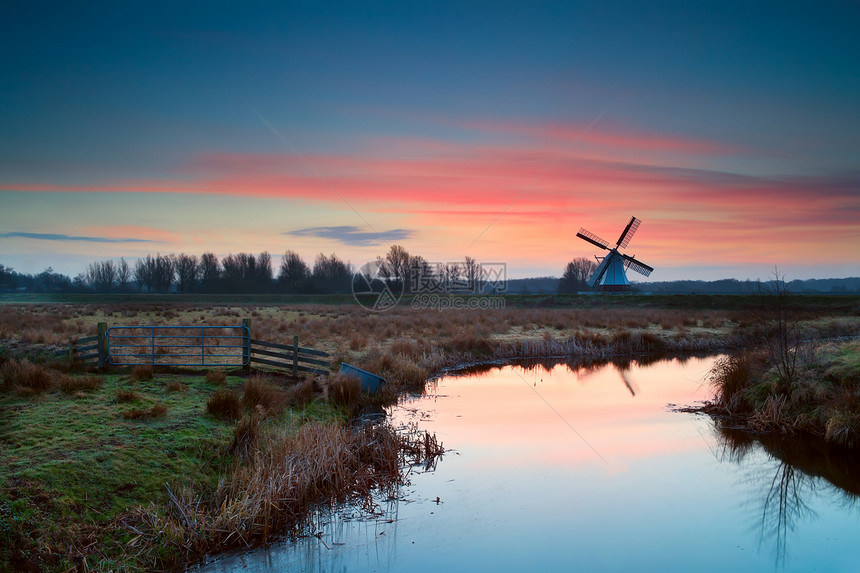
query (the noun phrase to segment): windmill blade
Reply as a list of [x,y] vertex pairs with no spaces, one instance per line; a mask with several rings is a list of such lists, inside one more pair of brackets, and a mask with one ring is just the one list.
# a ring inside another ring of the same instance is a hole
[[625,259],[626,263],[626,268],[630,268],[646,277],[650,275],[651,272],[653,272],[654,268],[648,265],[637,260],[633,257],[629,256],[625,254],[620,255]]
[[597,285],[607,269],[610,261],[612,257],[608,256],[603,258],[603,259],[594,272],[588,280],[587,283],[589,287],[593,288]]
[[620,236],[617,243],[617,247],[626,248],[636,231],[641,223],[641,221],[634,216],[630,221]]
[[581,228],[579,232],[575,235],[584,240],[601,248],[608,250],[609,248],[609,243],[604,240],[596,235],[588,231],[583,228]]
[[616,366],[616,368],[631,395],[635,397],[638,390],[638,386],[628,378],[627,373],[627,368],[620,368]]

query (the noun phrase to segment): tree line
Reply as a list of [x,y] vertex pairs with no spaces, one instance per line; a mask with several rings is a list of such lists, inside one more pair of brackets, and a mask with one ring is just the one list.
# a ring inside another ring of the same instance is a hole
[[[375,290],[390,288],[399,292],[450,292],[465,293],[504,292],[504,276],[491,275],[487,268],[467,255],[462,262],[430,263],[421,255],[413,255],[400,245],[393,245],[385,256],[376,257],[376,263],[357,272],[353,265],[334,254],[319,254],[309,266],[297,252],[287,250],[276,269],[269,252],[229,254],[220,259],[210,251],[199,256],[191,254],[149,254],[132,262],[123,258],[91,262],[83,272],[72,278],[54,271],[50,267],[36,275],[22,274],[0,264],[0,292],[109,293],[267,293],[312,294],[347,293],[353,289],[353,281],[361,278]],[[575,259],[566,265],[558,285],[558,291],[563,293],[587,290],[586,281],[597,264],[583,258]]]

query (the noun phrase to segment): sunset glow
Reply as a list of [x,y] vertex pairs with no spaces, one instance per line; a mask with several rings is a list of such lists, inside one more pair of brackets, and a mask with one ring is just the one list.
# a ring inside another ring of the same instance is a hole
[[[0,40],[21,56],[5,64],[0,106],[0,262],[26,273],[49,267],[74,275],[92,260],[174,253],[298,252],[306,259],[331,251],[359,266],[397,244],[432,261],[506,261],[509,277],[559,275],[569,259],[598,254],[574,235],[582,227],[613,241],[633,214],[644,221],[629,251],[656,268],[649,280],[767,278],[777,265],[790,279],[860,275],[860,175],[858,37],[837,9],[791,6],[775,15],[735,5],[701,18],[686,13],[561,5],[531,9],[524,5],[492,14],[464,7],[446,17],[418,9],[321,12],[297,5],[273,12],[176,15],[157,5],[142,14],[59,14],[40,24],[26,6],[11,20],[20,23]],[[88,41],[77,38],[71,22],[88,21]],[[127,22],[119,31],[98,24],[116,19]],[[762,67],[777,52],[783,68]],[[800,38],[788,32],[802,21],[807,33]],[[811,69],[804,60],[812,51],[821,65]],[[651,25],[644,30],[633,25],[644,17]],[[479,38],[468,32],[472,25],[485,31]],[[50,38],[53,49],[35,47]]]

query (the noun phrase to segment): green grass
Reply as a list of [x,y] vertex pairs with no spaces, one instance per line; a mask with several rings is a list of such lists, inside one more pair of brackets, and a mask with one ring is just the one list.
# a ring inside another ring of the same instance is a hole
[[[131,382],[127,375],[112,374],[105,376],[101,388],[69,394],[58,390],[29,398],[10,392],[0,394],[0,570],[64,570],[76,565],[74,550],[95,542],[95,551],[87,549],[88,566],[99,570],[137,567],[134,561],[128,562],[127,544],[134,534],[116,520],[140,504],[167,499],[165,483],[179,481],[197,491],[213,491],[230,461],[225,449],[232,439],[233,426],[204,413],[206,400],[218,388],[205,380],[205,376],[155,375],[154,379]],[[304,419],[339,420],[338,414],[325,404],[313,403],[302,411],[286,411],[283,416]],[[165,416],[146,420],[124,419],[124,412],[149,409],[157,403],[167,407]],[[137,398],[127,402],[119,402],[116,392],[134,388]],[[166,382],[173,378],[180,379],[186,391],[170,392]],[[225,387],[240,391],[245,379],[230,376]]]

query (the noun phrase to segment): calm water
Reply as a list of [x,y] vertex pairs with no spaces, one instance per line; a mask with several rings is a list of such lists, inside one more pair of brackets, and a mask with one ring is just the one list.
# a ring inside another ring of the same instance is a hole
[[320,538],[313,537],[221,559],[203,569],[210,571],[392,571],[416,572],[556,570],[607,571],[860,571],[860,512],[857,461],[811,453],[794,442],[762,444],[717,430],[710,418],[671,411],[666,404],[690,405],[709,396],[702,382],[714,359],[669,360],[649,365],[531,368],[508,366],[470,375],[446,377],[429,386],[425,396],[408,401],[390,412],[397,424],[415,423],[436,434],[449,450],[433,469],[415,468],[399,500],[380,504],[386,514],[372,519],[352,511],[319,517]]

